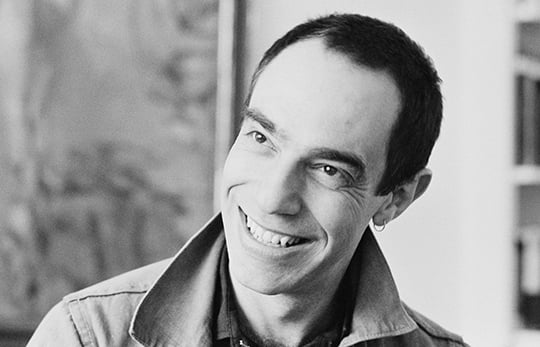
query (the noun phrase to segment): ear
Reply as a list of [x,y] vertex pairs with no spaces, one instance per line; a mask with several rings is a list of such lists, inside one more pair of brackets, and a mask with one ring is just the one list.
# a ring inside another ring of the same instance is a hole
[[432,173],[430,169],[424,168],[417,173],[411,180],[403,184],[387,195],[381,206],[372,218],[375,225],[382,225],[389,222],[393,219],[396,218],[403,212],[417,199],[426,191],[431,181]]

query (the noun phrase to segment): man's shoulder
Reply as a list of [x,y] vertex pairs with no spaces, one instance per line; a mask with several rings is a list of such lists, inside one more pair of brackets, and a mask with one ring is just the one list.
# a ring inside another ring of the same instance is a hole
[[[140,302],[154,283],[170,262],[170,260],[164,260],[128,272],[117,276],[76,292],[67,295],[63,298],[62,302],[72,320],[80,329],[85,326],[79,322],[93,322],[96,324],[89,324],[95,329],[116,330],[124,329],[128,326]],[[96,330],[95,333],[100,334]]]
[[62,301],[66,308],[71,318],[75,322],[81,322],[94,321],[98,322],[93,326],[108,327],[127,327],[140,302],[156,280],[170,262],[169,259],[142,267],[117,276],[65,296]]
[[461,336],[449,331],[425,316],[403,303],[403,306],[409,315],[416,323],[420,332],[425,335],[434,340],[440,341],[443,346],[450,346],[454,347],[461,346],[468,346],[463,340]]
[[60,303],[53,307],[42,321],[30,341],[29,346],[55,345],[62,346],[95,346],[99,345],[112,346],[136,346],[128,334],[129,328],[133,315],[144,296],[167,266],[171,260],[166,260],[133,270],[76,292],[66,295]]

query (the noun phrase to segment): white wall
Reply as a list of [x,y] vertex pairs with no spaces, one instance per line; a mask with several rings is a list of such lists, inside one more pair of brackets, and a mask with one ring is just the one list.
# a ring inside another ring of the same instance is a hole
[[510,1],[500,0],[487,1],[475,0],[446,1],[438,0],[342,0],[338,1],[312,0],[249,1],[251,15],[248,25],[248,70],[250,74],[265,49],[278,37],[291,27],[307,18],[325,13],[350,11],[370,15],[395,23],[421,44],[433,59],[444,82],[445,116],[441,138],[435,148],[430,166],[434,172],[434,179],[428,192],[399,219],[391,224],[379,238],[388,258],[404,300],[444,326],[461,334],[473,346],[506,346],[511,332],[512,270],[511,245],[510,240],[512,220],[511,158],[512,100],[511,55],[513,51]]

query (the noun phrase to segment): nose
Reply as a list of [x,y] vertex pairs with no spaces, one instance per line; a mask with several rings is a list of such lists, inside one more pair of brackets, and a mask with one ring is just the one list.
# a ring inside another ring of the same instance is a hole
[[300,213],[302,206],[302,192],[304,185],[304,178],[301,172],[294,164],[280,163],[276,163],[271,167],[262,173],[258,184],[257,195],[255,198],[258,203],[260,209],[265,213],[277,215],[287,215],[291,216]]

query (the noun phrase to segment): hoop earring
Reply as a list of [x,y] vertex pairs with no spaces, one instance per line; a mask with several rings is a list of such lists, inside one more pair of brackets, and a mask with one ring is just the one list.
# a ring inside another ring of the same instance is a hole
[[386,220],[383,220],[383,225],[381,226],[379,226],[374,223],[373,222],[373,227],[375,231],[379,232],[383,232],[386,226]]

